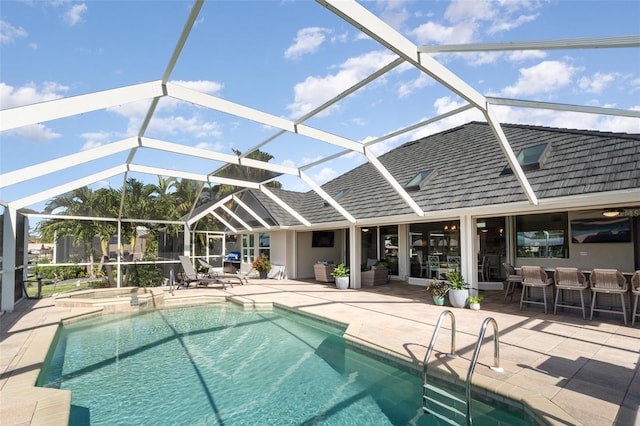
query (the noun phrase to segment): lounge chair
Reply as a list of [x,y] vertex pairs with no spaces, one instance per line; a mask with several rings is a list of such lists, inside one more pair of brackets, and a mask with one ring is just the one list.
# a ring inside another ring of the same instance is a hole
[[179,258],[183,268],[183,274],[182,279],[178,287],[189,287],[194,282],[197,288],[198,284],[207,287],[210,283],[220,284],[224,290],[227,283],[233,287],[232,282],[226,282],[216,277],[198,274],[195,268],[187,256],[179,256]]
[[233,282],[237,280],[240,285],[244,285],[245,281],[248,284],[247,278],[243,276],[238,272],[234,273],[222,271],[216,271],[212,264],[207,263],[203,258],[196,258],[201,267],[207,268],[207,278],[217,279],[219,282],[223,282],[232,286],[233,288]]

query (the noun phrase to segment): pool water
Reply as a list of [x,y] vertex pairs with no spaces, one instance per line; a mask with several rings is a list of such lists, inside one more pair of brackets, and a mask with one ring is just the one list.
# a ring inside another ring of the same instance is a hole
[[[421,399],[422,385],[420,375],[393,367],[346,347],[339,328],[282,311],[244,311],[228,304],[148,311],[135,315],[111,315],[61,327],[55,347],[40,375],[39,386],[72,390],[71,425],[173,425],[178,424],[201,425],[424,425],[445,423],[422,412]],[[474,424],[533,424],[520,414],[489,406],[479,401],[474,403]]]

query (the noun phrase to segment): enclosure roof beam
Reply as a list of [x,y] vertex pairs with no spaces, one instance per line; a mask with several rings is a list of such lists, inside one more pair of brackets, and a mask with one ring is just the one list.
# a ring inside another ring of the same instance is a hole
[[163,88],[160,81],[149,82],[82,95],[48,101],[4,110],[0,110],[0,132],[20,127],[93,111],[153,98],[164,95]]
[[9,203],[9,207],[17,209],[24,208],[33,204],[50,199],[78,188],[92,184],[99,181],[108,179],[119,174],[126,172],[126,165],[120,165],[89,176],[49,189]]

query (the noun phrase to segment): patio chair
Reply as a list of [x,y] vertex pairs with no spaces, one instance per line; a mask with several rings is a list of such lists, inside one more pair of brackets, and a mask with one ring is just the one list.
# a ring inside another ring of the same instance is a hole
[[[177,288],[184,287],[188,288],[191,284],[191,283],[195,283],[196,287],[199,285],[205,286],[205,287],[212,283],[221,284],[223,289],[227,289],[224,281],[219,279],[219,278],[208,276],[202,274],[198,274],[195,268],[191,262],[188,256],[179,256],[180,261],[183,269],[183,274],[181,282]],[[233,288],[233,286],[229,281],[229,283]]]
[[506,273],[507,278],[506,281],[506,287],[504,299],[503,303],[506,303],[507,296],[510,294],[511,296],[510,301],[514,300],[513,299],[513,295],[515,292],[515,288],[517,284],[521,284],[522,280],[521,275],[517,273],[515,269],[510,263],[504,262],[502,265]]
[[632,326],[634,326],[636,317],[640,317],[640,312],[637,311],[639,298],[640,298],[640,271],[636,271],[632,277],[631,281],[632,287],[632,293],[635,297],[634,298],[634,304],[632,313],[631,318],[632,316]]
[[429,278],[433,278],[433,273],[435,270],[436,274],[435,277],[436,279],[440,279],[440,269],[441,267],[440,260],[439,256],[434,255],[430,255],[428,256]]
[[[586,319],[584,297],[584,291],[589,288],[589,282],[586,278],[585,275],[576,268],[559,267],[555,270],[554,274],[556,290],[556,295],[554,305],[554,316],[557,311],[557,307],[561,307],[577,309],[581,307],[582,311],[583,319]],[[563,290],[572,291],[578,291],[580,295],[580,299],[581,305],[579,306],[568,304],[564,302],[564,295]],[[561,299],[559,304],[557,299]]]
[[[547,312],[547,297],[546,288],[553,285],[553,279],[549,278],[543,268],[539,266],[522,266],[521,270],[522,282],[522,289],[520,305],[521,310],[523,303],[530,304],[540,304],[544,306],[545,315]],[[543,293],[543,301],[541,302],[536,299],[531,298],[530,291],[531,288],[541,288]]]
[[[601,312],[605,312],[623,315],[625,325],[627,325],[626,304],[624,298],[628,288],[627,281],[622,273],[615,269],[594,269],[590,276],[592,296],[590,321],[592,320],[594,311]],[[614,310],[612,305],[609,309],[602,308],[598,308],[596,304],[598,294],[601,293],[613,295],[619,294],[621,302],[621,311]]]
[[212,264],[207,263],[203,258],[197,258],[198,263],[203,267],[207,269],[207,278],[217,279],[220,283],[224,281],[229,284],[233,287],[233,281],[237,280],[240,285],[244,285],[245,281],[248,284],[247,278],[239,273],[239,271],[235,273],[227,272],[223,269],[222,271],[216,271]]

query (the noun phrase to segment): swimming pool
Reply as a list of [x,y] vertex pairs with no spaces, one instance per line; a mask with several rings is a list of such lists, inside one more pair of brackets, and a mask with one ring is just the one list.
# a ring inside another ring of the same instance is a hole
[[[155,424],[226,425],[374,425],[441,424],[421,411],[421,375],[399,369],[371,358],[346,346],[340,328],[323,322],[312,321],[285,311],[244,311],[228,303],[184,308],[153,310],[134,315],[109,315],[62,327],[54,347],[38,381],[40,386],[72,390],[71,425]],[[532,424],[521,415],[492,407],[479,401],[474,406],[474,424]]]

